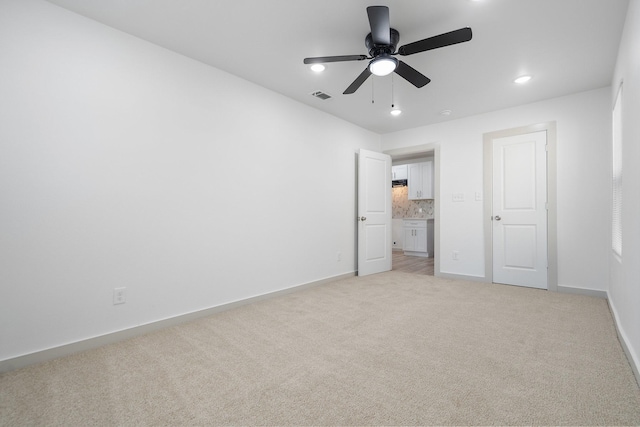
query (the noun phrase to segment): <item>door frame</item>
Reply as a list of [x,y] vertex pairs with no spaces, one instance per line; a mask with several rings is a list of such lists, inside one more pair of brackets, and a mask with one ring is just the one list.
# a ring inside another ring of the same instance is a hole
[[434,276],[441,276],[440,267],[440,176],[440,142],[433,142],[429,143],[413,146],[394,149],[383,151],[392,157],[392,161],[404,158],[416,158],[424,155],[433,153],[434,163],[433,177],[434,195],[434,249]]
[[493,283],[493,225],[491,220],[493,205],[493,187],[492,183],[493,165],[493,140],[495,139],[514,136],[541,131],[547,131],[547,165],[546,169],[547,177],[547,242],[548,276],[547,291],[558,291],[557,233],[557,141],[556,122],[553,121],[515,128],[491,132],[483,134],[483,171],[484,213],[483,217],[484,223],[485,255],[485,280]]

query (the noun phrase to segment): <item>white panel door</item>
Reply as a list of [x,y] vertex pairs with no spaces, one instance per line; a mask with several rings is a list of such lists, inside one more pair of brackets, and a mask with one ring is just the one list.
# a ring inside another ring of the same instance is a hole
[[546,131],[493,139],[493,282],[547,289],[547,202],[546,179],[547,171],[546,148]]
[[392,247],[391,243],[392,227],[391,198],[391,158],[387,155],[362,149],[359,151],[358,176],[358,275],[363,276],[391,270],[391,259]]

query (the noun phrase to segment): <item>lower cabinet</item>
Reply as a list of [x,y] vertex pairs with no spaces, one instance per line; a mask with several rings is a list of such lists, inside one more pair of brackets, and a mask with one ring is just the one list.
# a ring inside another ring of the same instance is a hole
[[427,257],[429,256],[427,246],[427,219],[423,220],[404,220],[404,239],[403,248],[405,255]]

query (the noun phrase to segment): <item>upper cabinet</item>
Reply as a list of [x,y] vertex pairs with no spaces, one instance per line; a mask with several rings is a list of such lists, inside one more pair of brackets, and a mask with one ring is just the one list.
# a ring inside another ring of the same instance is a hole
[[417,163],[408,165],[408,200],[433,199],[433,160]]
[[404,164],[406,165],[402,165],[392,166],[392,179],[393,181],[398,180],[404,180],[408,179],[408,165]]

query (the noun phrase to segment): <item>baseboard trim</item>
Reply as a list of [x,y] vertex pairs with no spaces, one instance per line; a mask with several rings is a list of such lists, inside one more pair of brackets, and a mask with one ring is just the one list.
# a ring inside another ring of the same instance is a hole
[[640,387],[640,360],[633,350],[628,344],[627,341],[628,341],[623,329],[620,327],[618,314],[607,293],[607,300],[609,307],[610,311],[612,315],[618,338],[621,345],[629,363],[637,383]]
[[573,294],[582,295],[600,298],[608,299],[608,295],[606,291],[593,290],[589,289],[572,287],[559,285],[557,287],[557,291],[561,293]]
[[221,312],[263,300],[292,293],[355,276],[356,271],[326,278],[276,291],[197,311],[184,314],[126,329],[52,348],[0,361],[0,373],[14,370],[66,356],[83,351],[89,350],[128,339],[155,331],[203,318]]
[[486,283],[489,281],[483,276],[478,276],[466,275],[456,274],[445,272],[439,271],[435,276],[454,280],[469,281],[482,282]]

